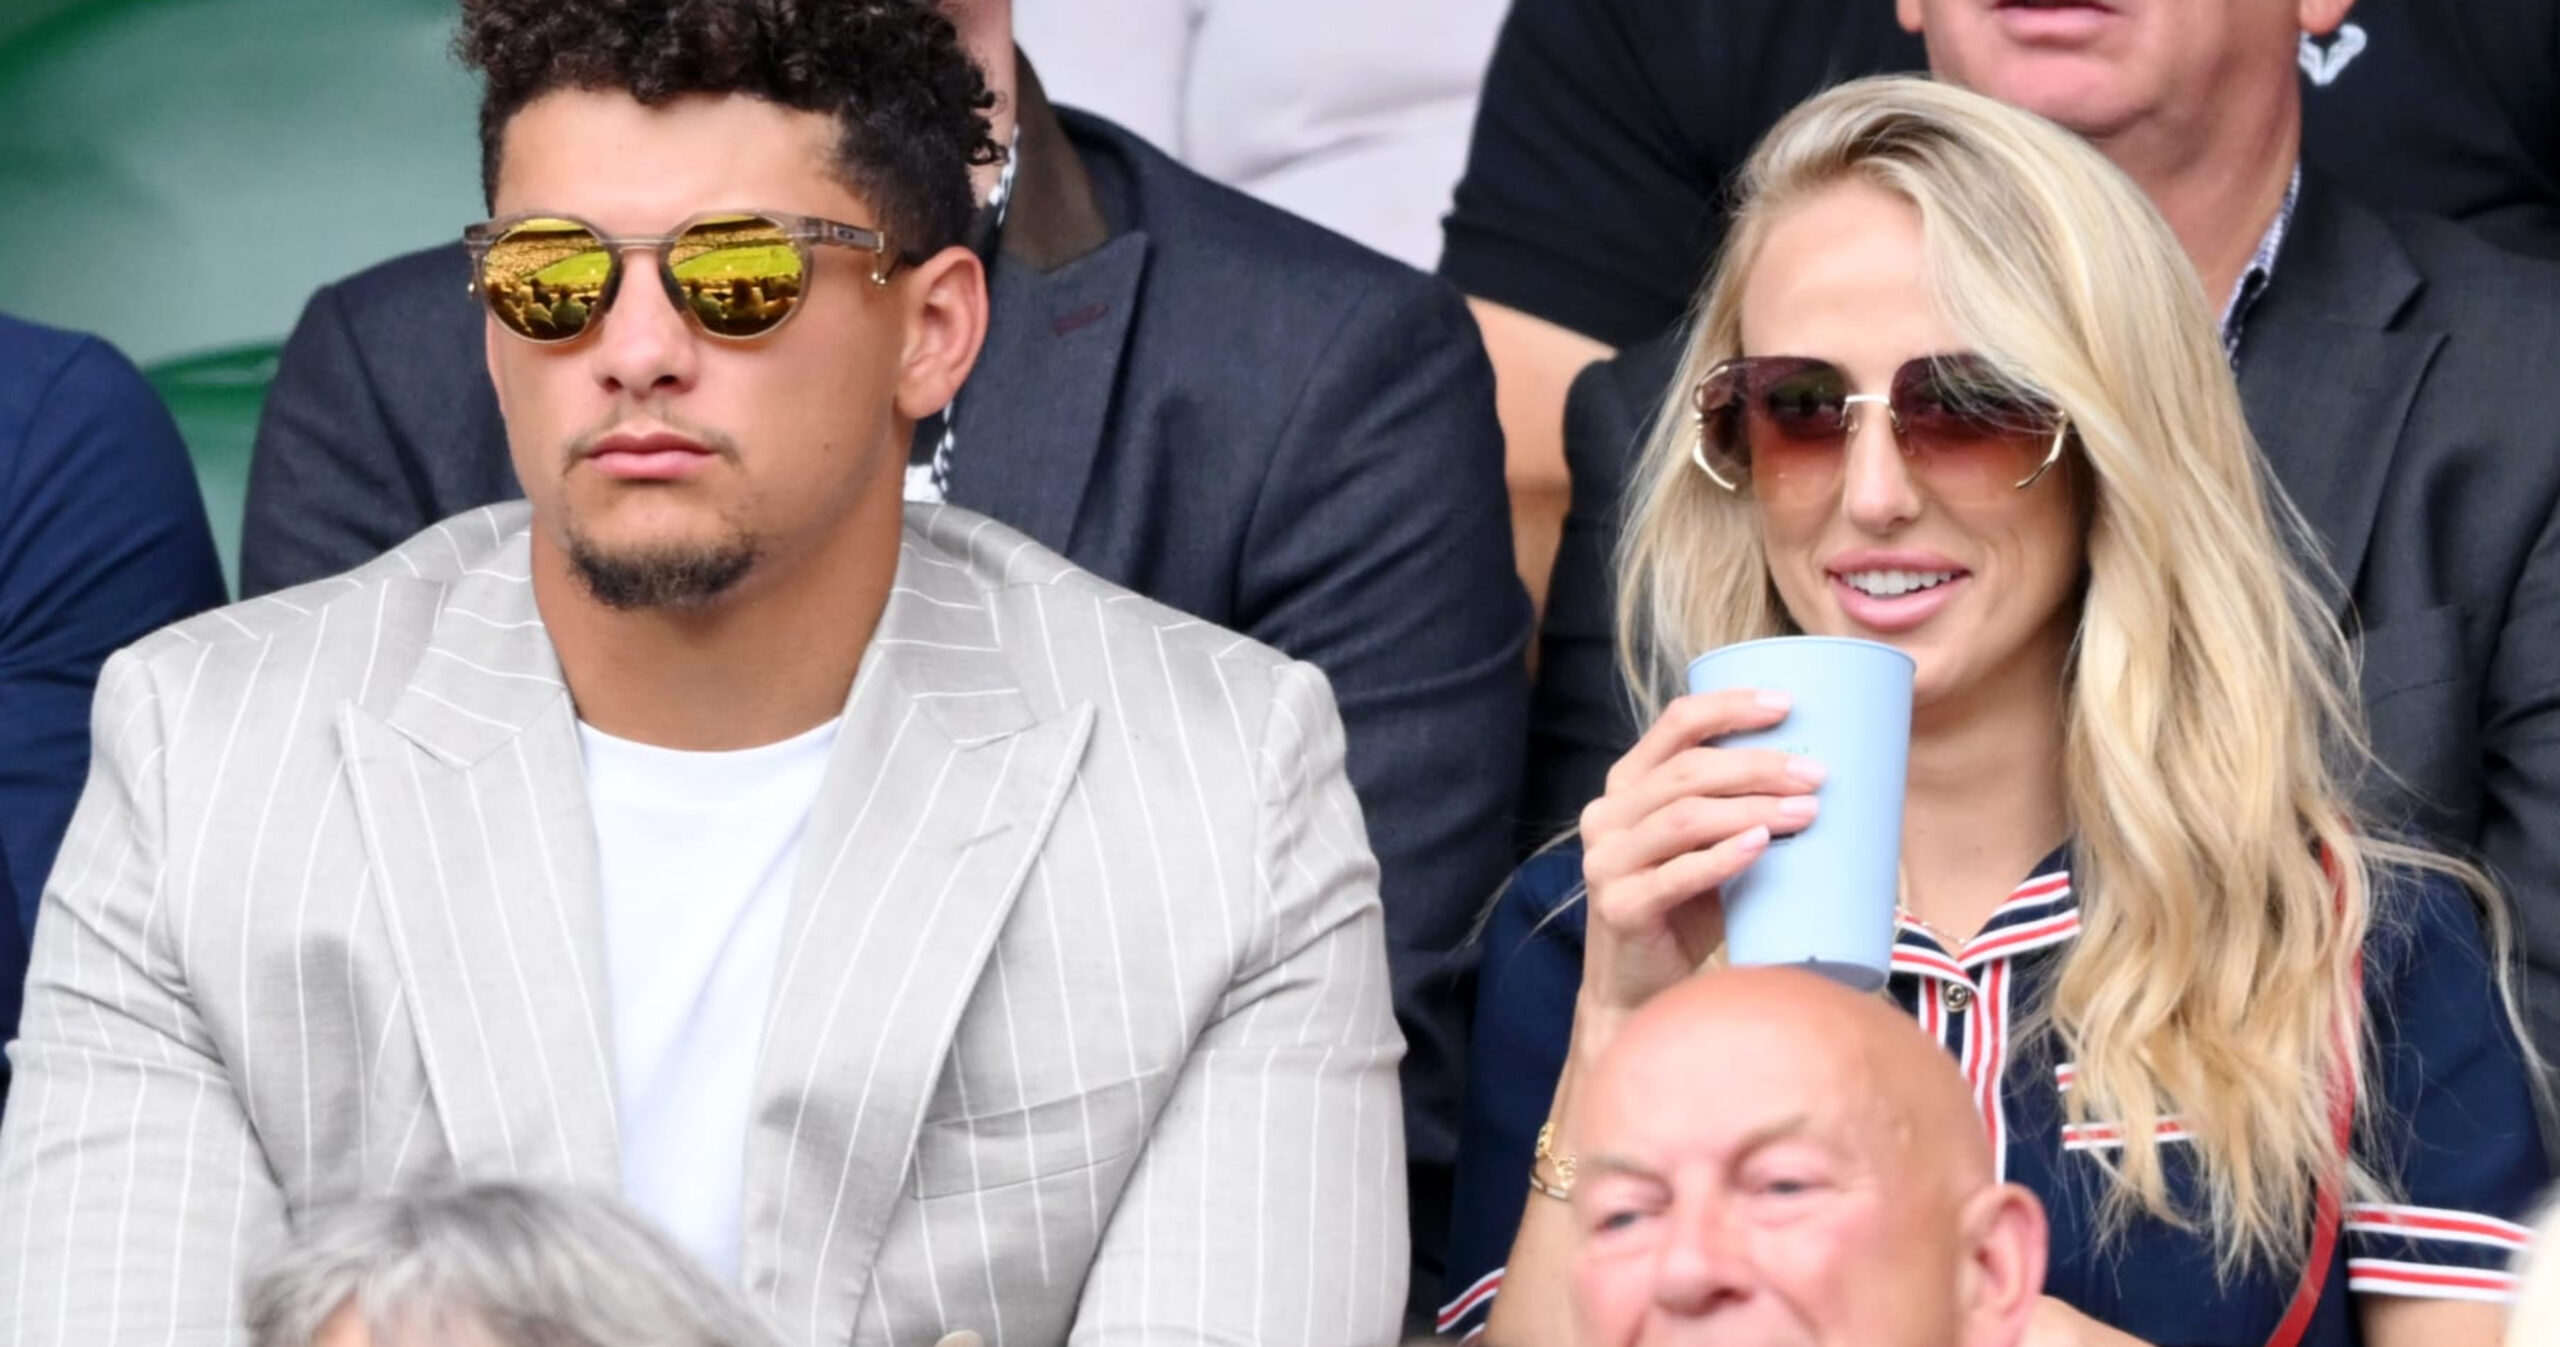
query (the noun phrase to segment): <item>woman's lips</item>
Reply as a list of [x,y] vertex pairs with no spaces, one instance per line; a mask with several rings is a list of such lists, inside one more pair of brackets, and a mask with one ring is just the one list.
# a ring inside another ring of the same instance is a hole
[[1833,594],[1845,616],[1861,627],[1881,633],[1897,633],[1912,630],[1927,622],[1948,604],[1962,587],[1970,584],[1970,573],[1960,572],[1950,579],[1923,589],[1889,597],[1869,594],[1850,584],[1841,574],[1834,572],[1827,576]]

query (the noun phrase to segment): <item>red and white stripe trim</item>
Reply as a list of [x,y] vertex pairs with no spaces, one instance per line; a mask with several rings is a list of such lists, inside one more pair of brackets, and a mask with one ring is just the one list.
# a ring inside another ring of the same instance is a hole
[[2006,958],[2073,938],[2080,932],[2079,911],[2073,909],[2047,918],[1990,932],[1969,943],[1959,957],[1959,962],[1969,968],[1996,958]]
[[[2082,1124],[2066,1124],[2062,1129],[2062,1144],[2065,1151],[2084,1151],[2121,1148],[2126,1134],[2125,1125],[2109,1122],[2095,1122]],[[2157,1142],[2190,1142],[2192,1138],[2181,1119],[2173,1116],[2161,1119],[2155,1124],[2154,1133]]]
[[2474,1213],[2445,1209],[2379,1204],[2349,1204],[2345,1228],[2352,1232],[2455,1242],[2495,1248],[2512,1253],[2526,1251],[2532,1244],[2532,1231],[2522,1225]]
[[1492,1300],[1497,1293],[1504,1274],[1505,1268],[1496,1268],[1483,1276],[1440,1310],[1437,1317],[1437,1331],[1446,1332],[1469,1313]]
[[2518,1276],[2509,1272],[2378,1259],[2349,1258],[2349,1292],[2423,1298],[2468,1300],[2497,1303],[2513,1300],[2518,1287]]
[[[2124,1128],[2118,1123],[2095,1122],[2083,1124],[2066,1124],[2062,1130],[2063,1149],[2082,1151],[2119,1148],[2123,1142]],[[2179,1117],[2172,1115],[2155,1123],[2155,1137],[2162,1142],[2190,1142],[2194,1139]],[[2077,1063],[2061,1063],[2055,1069],[2057,1091],[2065,1094],[2077,1085]]]
[[2002,1087],[2009,1058],[2009,1010],[2013,965],[2005,959],[1990,966],[1983,974],[1983,994],[1977,999],[1975,1019],[1981,1030],[1985,1047],[1974,1084],[1977,1106],[1987,1123],[1995,1167],[1995,1178],[2006,1181],[2007,1118],[2002,1099]]
[[1993,911],[1993,918],[2029,908],[2070,899],[2074,895],[2069,872],[2054,872],[2027,880],[2014,889],[2011,897]]
[[[1892,953],[1892,971],[1915,973],[1971,985],[1971,980],[1962,968],[1951,959],[1930,950],[1898,945]],[[1905,929],[1917,931],[1918,927],[1905,923]]]
[[1946,1016],[1941,997],[1924,988],[1916,1000],[1916,1017],[1923,1033],[1933,1041],[1944,1045],[1946,1037],[1945,1027]]

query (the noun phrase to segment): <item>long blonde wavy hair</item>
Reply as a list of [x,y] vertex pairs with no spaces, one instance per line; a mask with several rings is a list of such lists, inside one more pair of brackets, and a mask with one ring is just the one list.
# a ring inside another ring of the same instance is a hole
[[[2070,414],[2077,474],[2089,497],[2085,584],[2065,696],[2064,782],[2082,930],[2034,1024],[2077,1065],[2069,1118],[2123,1123],[2100,1228],[2120,1234],[2137,1211],[2211,1231],[2226,1274],[2248,1265],[2299,1268],[2318,1184],[2340,1176],[2333,1088],[2360,1088],[2362,1050],[2340,1032],[2357,1021],[2359,948],[2376,921],[2376,870],[2406,865],[2450,873],[2487,897],[2476,870],[2359,831],[2349,783],[2369,767],[2347,643],[2284,542],[2309,536],[2280,493],[2266,485],[2206,297],[2173,235],[2131,183],[2078,138],[2031,115],[1927,79],[1896,77],[1846,83],[1802,105],[1771,131],[1744,170],[1735,225],[1702,302],[1680,375],[1642,452],[1620,557],[1620,655],[1650,721],[1696,651],[1793,630],[1770,580],[1754,503],[1718,487],[1690,464],[1690,398],[1709,368],[1740,354],[1743,284],[1772,229],[1798,202],[1843,182],[1861,181],[1910,201],[1923,219],[1926,283],[1941,314],[1973,351]],[[2171,1191],[2154,1125],[2175,1113],[2192,1139],[2205,1210],[2184,1210]],[[2356,1192],[2381,1194],[2388,1180],[2349,1159],[2344,1177]]]

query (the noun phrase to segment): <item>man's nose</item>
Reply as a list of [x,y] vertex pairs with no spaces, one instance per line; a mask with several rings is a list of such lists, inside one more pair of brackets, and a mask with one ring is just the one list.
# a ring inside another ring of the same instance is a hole
[[1700,1201],[1673,1211],[1670,1234],[1659,1255],[1655,1284],[1655,1302],[1662,1311],[1682,1318],[1702,1315],[1734,1301],[1748,1298],[1755,1284],[1750,1242],[1728,1203]]
[[636,256],[624,259],[624,271],[612,300],[591,322],[600,323],[592,353],[594,375],[607,392],[637,395],[678,390],[690,386],[697,374],[700,351],[696,333],[669,297],[652,258]]

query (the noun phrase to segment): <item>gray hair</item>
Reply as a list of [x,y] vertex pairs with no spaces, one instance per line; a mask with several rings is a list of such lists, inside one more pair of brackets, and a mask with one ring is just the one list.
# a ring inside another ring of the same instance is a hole
[[320,1216],[249,1281],[247,1323],[254,1347],[310,1347],[339,1314],[351,1314],[364,1325],[372,1347],[439,1347],[462,1342],[491,1347],[774,1347],[775,1339],[755,1314],[663,1233],[613,1199],[588,1193],[499,1183],[426,1191],[355,1203]]

